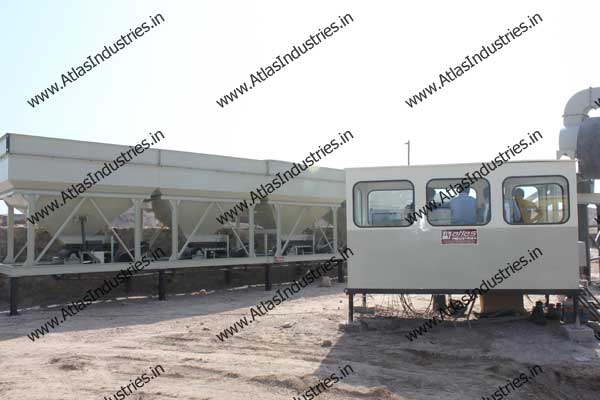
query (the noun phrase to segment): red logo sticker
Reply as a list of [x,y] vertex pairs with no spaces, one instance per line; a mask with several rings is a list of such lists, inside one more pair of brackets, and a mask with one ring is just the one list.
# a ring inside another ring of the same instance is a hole
[[451,230],[445,230],[441,231],[441,244],[478,244],[478,235],[476,229],[453,229]]

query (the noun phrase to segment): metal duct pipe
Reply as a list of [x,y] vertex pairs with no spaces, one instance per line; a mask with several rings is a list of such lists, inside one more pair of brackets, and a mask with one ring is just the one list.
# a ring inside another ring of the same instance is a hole
[[600,98],[600,88],[590,88],[576,93],[570,98],[565,107],[563,118],[564,128],[560,130],[559,141],[559,151],[557,151],[557,159],[564,155],[568,156],[572,159],[576,158],[577,148],[577,138],[581,124],[589,118],[588,114],[590,110],[598,108],[594,101]]
[[591,276],[588,234],[589,230],[588,223],[588,203],[580,201],[581,195],[594,193],[594,179],[600,179],[600,121],[599,117],[590,118],[588,114],[592,109],[600,108],[600,88],[590,88],[577,93],[569,99],[566,105],[563,117],[564,128],[560,130],[559,141],[559,150],[556,155],[558,159],[564,155],[578,160],[578,185],[577,189],[578,195],[578,236],[580,241],[585,243],[586,253],[586,265],[582,275],[590,282]]
[[559,150],[557,153],[557,159],[565,155],[572,159],[577,159],[579,172],[584,179],[600,179],[600,145],[600,118],[596,117],[590,118],[588,114],[590,110],[599,108],[600,98],[600,88],[590,88],[575,94],[567,103],[563,117],[564,128],[560,131],[559,142]]

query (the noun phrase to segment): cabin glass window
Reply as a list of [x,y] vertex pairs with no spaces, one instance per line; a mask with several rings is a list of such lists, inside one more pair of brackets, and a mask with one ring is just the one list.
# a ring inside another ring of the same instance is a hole
[[[423,215],[427,212],[427,218],[430,225],[435,226],[476,226],[488,224],[491,218],[490,187],[488,180],[482,179],[478,180],[463,190],[464,186],[462,182],[465,178],[458,178],[454,179],[435,179],[428,182],[426,188],[426,204],[423,205]],[[435,201],[436,209],[432,201]]]
[[515,225],[560,224],[565,223],[569,217],[569,191],[567,178],[559,176],[537,176],[535,177],[510,177],[505,180],[503,186],[504,218],[507,223]]
[[405,218],[414,211],[414,187],[412,183],[408,181],[403,180],[401,181],[384,181],[362,182],[357,183],[354,187],[353,193],[354,211],[354,221],[357,226],[364,227],[394,227],[409,226],[410,224]]

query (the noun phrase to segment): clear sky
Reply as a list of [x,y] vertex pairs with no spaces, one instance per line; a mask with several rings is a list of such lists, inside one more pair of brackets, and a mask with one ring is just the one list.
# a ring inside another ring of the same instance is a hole
[[[326,158],[320,165],[334,168],[406,164],[406,140],[412,141],[412,164],[460,163],[488,160],[532,131],[539,130],[545,138],[517,159],[554,159],[565,103],[575,92],[599,84],[600,53],[596,50],[598,2],[586,1],[431,2],[259,1],[8,1],[0,1],[0,49],[0,131],[121,144],[134,144],[152,130],[166,133],[161,148],[261,159],[299,160],[343,131],[352,130],[355,140]],[[416,107],[409,109],[404,100],[436,80],[438,75],[536,13],[541,15],[544,21]],[[156,14],[162,14],[166,21],[34,109],[25,102],[69,70]],[[223,109],[215,101],[247,80],[256,71],[349,12],[355,21]]]

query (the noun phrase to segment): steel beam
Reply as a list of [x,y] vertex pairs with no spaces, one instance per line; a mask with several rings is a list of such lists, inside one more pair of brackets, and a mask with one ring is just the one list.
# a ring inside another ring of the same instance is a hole
[[14,260],[17,260],[19,257],[25,250],[27,246],[27,243],[25,243],[17,253],[14,258]]
[[354,293],[348,293],[348,322],[351,323],[353,322],[354,308],[353,300],[354,298]]
[[[35,225],[28,221],[27,222],[27,251],[26,260],[24,264],[26,266],[30,266],[34,265],[35,261]],[[25,199],[27,202],[27,218],[29,219],[33,216],[36,209],[36,205],[39,195],[24,195]]]
[[112,226],[112,225],[108,220],[93,198],[90,198],[90,201],[92,204],[96,209],[108,228],[113,234],[127,253],[130,256],[131,260],[135,260],[134,256],[131,253],[128,248],[117,233]]
[[174,260],[178,259],[180,254],[182,254],[178,252],[179,245],[178,247],[178,210],[180,202],[179,200],[169,200],[170,205],[171,209],[171,237],[172,241],[171,246],[171,255],[170,260]]
[[281,228],[282,220],[281,206],[278,204],[274,204],[276,224],[276,251],[275,255],[277,256],[281,256],[282,254],[282,249],[281,245],[282,237],[281,233],[282,226]]
[[250,205],[249,208],[249,249],[250,257],[256,257],[255,250],[255,205]]
[[[236,230],[231,226],[230,227],[232,231],[232,232],[240,244],[247,256],[249,256],[249,252],[248,251],[241,240]],[[225,213],[223,209],[219,203],[216,203],[217,206],[223,215]]]
[[338,223],[337,212],[337,208],[332,206],[331,209],[332,213],[333,227],[333,249],[334,253],[337,252],[338,246]]
[[134,252],[135,260],[138,261],[141,259],[141,245],[143,226],[143,211],[141,207],[142,203],[141,199],[131,199],[133,203],[134,207]]
[[165,274],[165,270],[159,270],[158,273],[158,296],[160,301],[165,301],[166,299],[166,287]]
[[265,291],[271,291],[272,289],[271,270],[271,264],[265,264]]
[[45,247],[38,256],[35,262],[36,264],[40,261],[43,256],[66,227],[73,217],[81,207],[87,199],[83,197],[79,202],[73,209],[68,216],[63,222],[59,228]]
[[177,255],[176,260],[180,258],[184,250],[186,249],[196,232],[199,228],[207,216],[209,212],[212,208],[214,204],[215,203],[211,202],[200,218],[190,234],[188,236],[187,240],[179,251]]
[[338,272],[338,282],[343,283],[344,281],[343,265],[347,262],[345,261],[343,262],[338,263],[337,274]]
[[7,254],[4,260],[4,263],[13,263],[15,258],[14,255],[14,207],[5,202],[8,210],[7,219]]
[[336,252],[336,250],[329,241],[327,237],[327,236],[318,223],[318,220],[315,216],[315,224],[323,236],[326,242],[332,251],[333,254],[337,253]]
[[10,291],[10,311],[9,316],[13,316],[18,315],[18,282],[16,277],[10,277],[9,279]]
[[281,250],[282,255],[284,253],[290,241],[292,236],[294,235],[298,225],[299,224],[301,219],[305,213],[307,209],[307,207],[303,207],[295,222],[295,223],[291,231],[287,237],[287,239],[284,245]]

